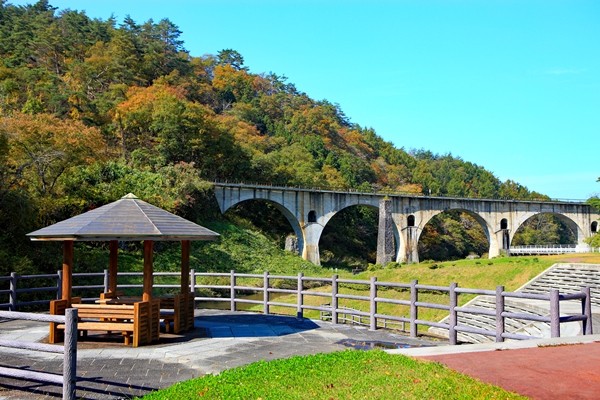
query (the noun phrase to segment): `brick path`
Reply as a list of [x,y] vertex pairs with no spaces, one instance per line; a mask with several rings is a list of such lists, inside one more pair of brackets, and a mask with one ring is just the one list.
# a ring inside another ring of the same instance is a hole
[[422,358],[440,362],[457,371],[533,399],[600,399],[600,343],[596,343],[568,345],[507,350],[428,356]]

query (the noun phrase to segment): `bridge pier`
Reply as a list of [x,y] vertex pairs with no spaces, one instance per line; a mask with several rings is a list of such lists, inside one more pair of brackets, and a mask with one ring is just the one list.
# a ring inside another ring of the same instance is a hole
[[394,260],[395,253],[394,238],[394,222],[392,218],[392,201],[385,198],[379,201],[379,219],[378,226],[377,249],[376,263],[384,266]]
[[490,234],[488,240],[489,238],[489,243],[488,258],[493,258],[498,256],[501,254],[501,250],[508,250],[503,247],[509,243],[506,239],[507,234],[507,230],[499,230],[494,234]]
[[309,223],[302,228],[302,231],[304,238],[302,250],[302,255],[303,259],[311,262],[316,265],[320,265],[319,240],[324,228],[323,226],[317,223]]
[[418,245],[419,241],[419,237],[421,233],[418,227],[414,226],[408,226],[402,230],[402,239],[396,262],[410,264],[419,264],[419,250]]

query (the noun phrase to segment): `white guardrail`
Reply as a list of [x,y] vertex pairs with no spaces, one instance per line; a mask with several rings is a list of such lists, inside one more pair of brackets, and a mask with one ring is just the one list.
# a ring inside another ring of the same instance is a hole
[[510,255],[541,255],[560,254],[579,253],[600,252],[600,248],[592,248],[588,246],[581,246],[573,244],[568,244],[564,245],[531,245],[510,247],[509,252]]

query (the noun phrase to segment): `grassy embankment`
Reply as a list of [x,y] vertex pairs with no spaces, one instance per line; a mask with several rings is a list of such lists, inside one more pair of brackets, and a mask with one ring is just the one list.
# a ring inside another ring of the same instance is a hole
[[[407,265],[394,269],[382,269],[374,271],[367,271],[354,276],[345,271],[337,271],[340,278],[366,280],[375,275],[379,281],[408,283],[415,278],[423,284],[448,287],[451,282],[456,282],[462,287],[494,290],[497,285],[504,285],[506,290],[515,290],[555,263],[566,262],[600,263],[600,254],[592,254],[545,256],[510,257],[480,260],[465,260]],[[419,301],[442,304],[449,304],[447,292],[427,291],[420,291]],[[400,316],[409,316],[409,307],[382,303],[378,307],[378,313]],[[339,284],[339,293],[369,296],[368,285]],[[442,310],[419,308],[419,319],[438,321],[446,316],[447,312]],[[408,290],[392,289],[384,290],[380,288],[378,293],[380,297],[409,300],[410,294]],[[339,306],[344,306],[368,312],[369,306],[367,301],[340,299]],[[328,301],[327,298],[306,295],[304,300],[307,305],[318,305]],[[270,312],[291,315],[295,315],[295,309],[283,307],[272,307]],[[296,295],[277,297],[278,302],[296,304]],[[472,299],[474,295],[459,295],[459,304],[464,304]],[[324,286],[310,290],[322,292],[331,292],[331,286]],[[318,311],[306,311],[305,316],[311,318],[318,318]],[[253,310],[262,311],[261,306],[254,306]],[[425,331],[427,326],[420,326],[420,330]],[[331,272],[325,275],[330,277]]]
[[225,371],[216,376],[210,375],[177,384],[167,389],[155,392],[144,397],[149,400],[170,399],[312,399],[454,399],[521,399],[524,398],[499,388],[479,381],[451,370],[438,363],[426,362],[399,355],[391,355],[381,351],[360,351],[348,350],[343,352],[289,358],[267,362],[261,361],[247,366]]

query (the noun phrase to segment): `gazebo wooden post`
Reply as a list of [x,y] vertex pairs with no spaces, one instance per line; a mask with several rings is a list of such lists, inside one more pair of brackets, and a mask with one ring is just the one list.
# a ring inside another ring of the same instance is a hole
[[153,274],[153,240],[144,240],[144,258],[143,281],[143,301],[152,301]]
[[181,293],[184,297],[184,310],[179,310],[183,312],[183,317],[185,321],[185,329],[191,328],[190,324],[194,325],[193,324],[193,315],[194,311],[190,305],[189,297],[190,289],[190,280],[189,282],[190,274],[190,240],[181,240],[181,247]]
[[73,248],[74,248],[72,240],[67,240],[63,242],[63,264],[62,268],[63,272],[62,289],[62,299],[67,301],[67,307],[71,307],[72,291],[72,283],[73,261]]
[[159,338],[159,321],[160,305],[156,303],[156,309],[153,301],[152,300],[153,276],[153,240],[144,240],[144,258],[143,281],[143,291],[142,302],[149,302],[149,315],[145,318],[148,318],[147,325],[148,340],[147,344],[150,344],[154,340]]
[[112,294],[113,296],[116,295],[117,287],[117,277],[118,255],[118,240],[110,240],[110,250],[109,273],[109,279],[108,292]]
[[190,284],[189,280],[190,268],[190,240],[182,240],[181,243],[182,248],[181,259],[181,294],[183,294],[187,297],[190,291]]

